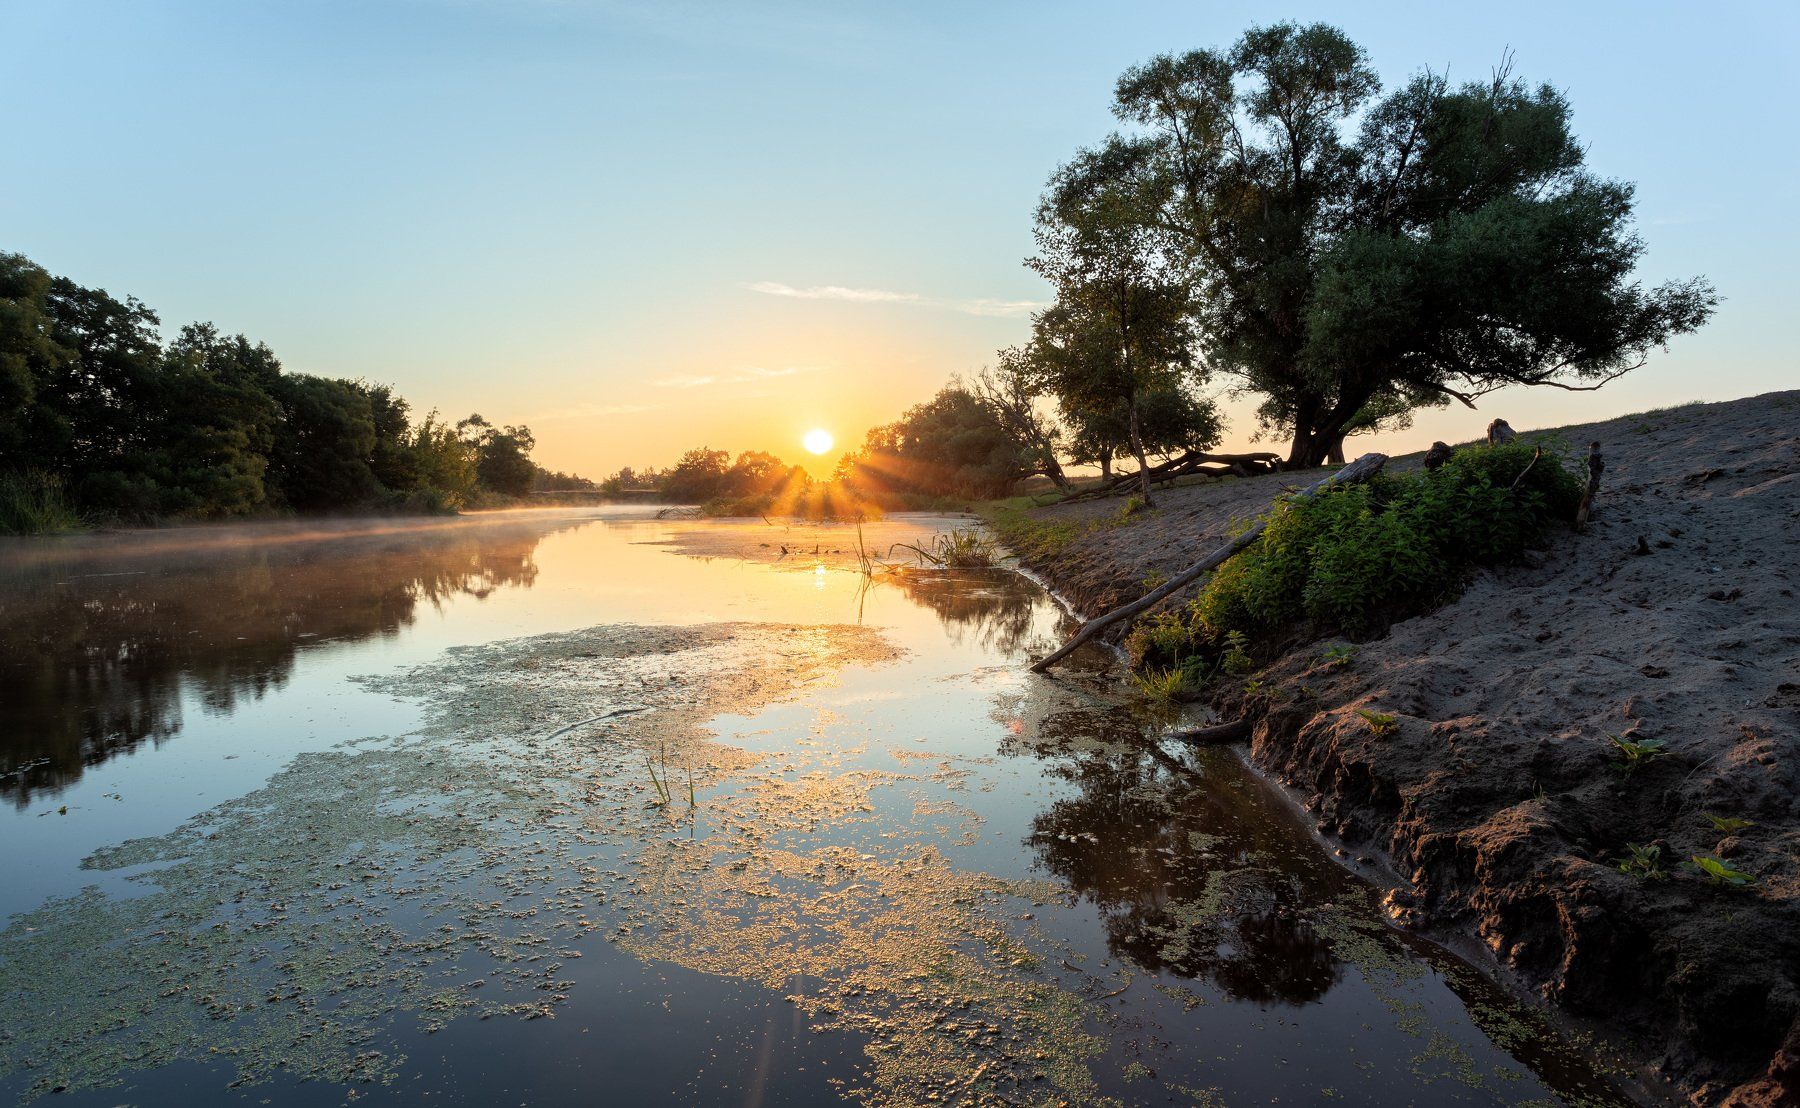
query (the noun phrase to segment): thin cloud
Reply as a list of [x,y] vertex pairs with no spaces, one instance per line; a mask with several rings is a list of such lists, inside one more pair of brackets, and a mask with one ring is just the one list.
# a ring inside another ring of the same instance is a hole
[[634,414],[658,410],[663,405],[625,404],[587,404],[569,408],[563,408],[530,417],[533,423],[570,418],[605,417]]
[[893,303],[935,308],[979,316],[1020,317],[1047,306],[1041,302],[1000,300],[987,298],[963,300],[929,297],[918,294],[882,289],[835,286],[818,286],[798,287],[771,281],[758,281],[745,284],[747,290],[766,295],[805,300],[827,300],[858,303]]
[[688,389],[719,385],[750,383],[788,377],[813,371],[809,368],[793,366],[778,368],[770,368],[750,366],[716,374],[676,375],[663,378],[652,383],[660,387]]

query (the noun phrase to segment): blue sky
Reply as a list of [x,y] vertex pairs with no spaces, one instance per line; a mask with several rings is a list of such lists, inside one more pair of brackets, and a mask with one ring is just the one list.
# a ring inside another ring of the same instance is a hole
[[[142,297],[173,327],[197,317],[269,342],[291,370],[391,381],[419,407],[532,424],[547,465],[599,473],[625,463],[664,463],[689,444],[798,454],[798,433],[817,423],[850,440],[1021,338],[1044,286],[1023,268],[1035,198],[1054,165],[1110,130],[1109,90],[1121,70],[1155,53],[1229,43],[1247,25],[1282,18],[1334,21],[1364,45],[1389,85],[1426,65],[1480,79],[1510,46],[1520,75],[1564,88],[1595,171],[1637,182],[1647,281],[1706,273],[1726,299],[1714,324],[1602,393],[1492,396],[1481,414],[1446,410],[1377,445],[1396,450],[1473,436],[1493,413],[1531,427],[1698,398],[1723,399],[1800,384],[1787,323],[1797,294],[1796,133],[1791,114],[1800,7],[1790,4],[1056,4],[599,3],[582,0],[474,0],[60,3],[0,0],[0,39],[14,102],[0,156],[0,245],[83,282]],[[1234,404],[1233,446],[1254,431],[1244,404]]]

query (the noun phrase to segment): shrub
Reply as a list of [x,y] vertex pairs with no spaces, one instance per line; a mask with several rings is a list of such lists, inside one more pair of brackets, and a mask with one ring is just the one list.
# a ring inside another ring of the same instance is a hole
[[1278,504],[1266,518],[1261,540],[1220,567],[1184,612],[1175,617],[1183,630],[1179,642],[1165,621],[1138,638],[1133,650],[1151,663],[1165,661],[1172,646],[1177,654],[1222,652],[1228,636],[1237,633],[1262,647],[1300,632],[1374,635],[1396,620],[1427,611],[1455,597],[1472,567],[1513,561],[1573,516],[1583,485],[1559,455],[1522,443],[1460,449],[1441,469],[1379,478],[1366,484],[1331,489],[1307,501]]

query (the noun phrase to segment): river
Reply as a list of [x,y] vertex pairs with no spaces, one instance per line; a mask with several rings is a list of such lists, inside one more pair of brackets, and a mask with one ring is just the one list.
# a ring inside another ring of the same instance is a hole
[[[1621,1102],[1593,1046],[1548,1025],[1463,962],[1386,924],[1377,888],[1335,863],[1295,809],[1229,751],[1158,746],[1167,714],[1135,694],[1110,656],[1094,650],[1057,678],[1030,675],[1025,664],[1068,632],[1069,620],[1038,586],[1007,571],[861,573],[855,529],[660,520],[624,507],[482,515],[453,520],[210,527],[0,545],[0,1100],[110,1105],[329,1104],[1500,1103]],[[962,521],[900,516],[864,528],[863,548],[884,556]]]

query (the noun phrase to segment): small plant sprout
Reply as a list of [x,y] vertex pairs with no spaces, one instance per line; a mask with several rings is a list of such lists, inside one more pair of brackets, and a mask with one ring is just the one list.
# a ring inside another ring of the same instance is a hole
[[1620,765],[1622,772],[1628,776],[1651,761],[1668,755],[1665,742],[1661,740],[1649,739],[1633,741],[1609,733],[1608,740],[1620,753],[1622,757]]
[[1394,731],[1397,726],[1397,718],[1392,714],[1376,712],[1366,709],[1356,709],[1354,713],[1363,720],[1373,734],[1377,736],[1384,736]]
[[1661,846],[1630,843],[1626,847],[1627,853],[1616,867],[1620,873],[1648,880],[1662,879],[1667,875],[1661,867]]
[[1735,835],[1741,831],[1757,826],[1753,821],[1735,817],[1724,817],[1703,813],[1703,818],[1707,820],[1711,827],[1722,836],[1726,837]]
[[1358,649],[1354,644],[1334,644],[1326,648],[1320,659],[1321,663],[1330,668],[1342,668],[1347,666],[1356,656]]
[[1243,686],[1243,692],[1246,697],[1255,697],[1263,695],[1267,692],[1266,682],[1259,678],[1253,678],[1246,681]]
[[1224,672],[1236,675],[1247,674],[1255,668],[1255,662],[1248,652],[1248,638],[1242,631],[1232,630],[1223,637],[1224,648],[1220,660],[1220,666]]
[[1745,887],[1755,883],[1755,879],[1751,874],[1732,868],[1720,859],[1706,855],[1693,855],[1687,863],[1688,867],[1717,887]]

